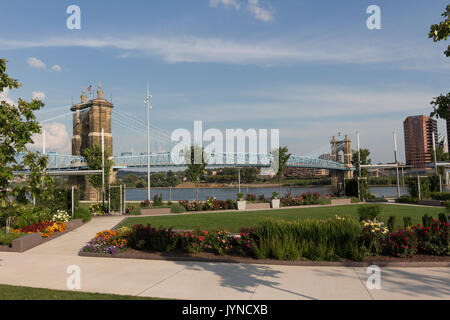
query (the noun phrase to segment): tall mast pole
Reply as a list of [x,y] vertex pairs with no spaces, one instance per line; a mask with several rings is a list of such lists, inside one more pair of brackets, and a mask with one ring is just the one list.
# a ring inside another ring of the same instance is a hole
[[394,158],[396,166],[396,171],[397,189],[397,198],[400,198],[400,190],[399,173],[399,167],[397,157],[397,150],[398,152],[397,145],[396,134],[394,130],[393,134],[394,146]]
[[147,200],[151,201],[151,188],[150,183],[151,185],[150,168],[150,117],[150,111],[152,108],[150,104],[150,100],[152,97],[150,94],[149,88],[149,84],[147,81],[147,93],[146,97],[145,102],[147,106],[147,186]]

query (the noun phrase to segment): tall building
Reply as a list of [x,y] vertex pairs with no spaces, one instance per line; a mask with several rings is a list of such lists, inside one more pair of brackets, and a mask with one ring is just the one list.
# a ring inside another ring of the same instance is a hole
[[418,115],[416,116],[410,116],[405,119],[403,124],[404,126],[405,151],[406,165],[410,165],[414,169],[424,169],[428,163],[429,164],[433,162],[433,158],[430,152],[433,147],[432,135],[434,131],[435,142],[436,144],[438,138],[437,129],[437,121],[424,115]]

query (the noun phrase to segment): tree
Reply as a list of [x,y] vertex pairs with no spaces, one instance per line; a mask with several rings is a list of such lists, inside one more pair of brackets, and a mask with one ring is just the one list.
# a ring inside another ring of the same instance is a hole
[[278,180],[279,184],[280,192],[279,192],[281,197],[281,181],[284,175],[285,168],[287,163],[291,156],[291,155],[292,154],[288,153],[288,149],[285,145],[285,147],[278,147],[280,148],[274,150],[273,153],[274,159],[278,159],[278,171],[276,172],[276,176]]
[[[363,149],[365,148],[361,149],[360,150],[360,159],[361,165],[367,165],[371,164],[371,160],[369,157],[370,153],[369,149]],[[352,150],[352,163],[356,170],[357,173],[359,169],[358,159],[358,155],[357,150]],[[361,169],[361,176],[363,176],[363,177],[368,175],[368,170],[366,169]]]
[[[442,40],[446,40],[450,34],[450,5],[447,5],[446,10],[442,15],[445,20],[437,24],[431,25],[428,37],[433,39],[434,43]],[[450,104],[450,93],[446,93],[434,98],[431,103],[433,106],[433,112],[431,112],[430,117],[436,117],[437,119],[441,118],[446,120],[450,119],[450,110],[449,112]],[[450,44],[447,49],[444,53],[447,57],[450,57]]]
[[[14,178],[14,171],[22,171],[26,169],[30,171],[30,180],[28,187],[33,196],[45,198],[52,195],[51,188],[53,179],[44,173],[48,162],[46,157],[36,152],[31,152],[26,145],[33,144],[32,135],[41,133],[41,128],[35,117],[34,112],[40,110],[44,105],[42,101],[34,98],[30,103],[20,98],[16,105],[9,103],[4,99],[0,99],[0,207],[10,206],[9,195],[17,194],[17,190],[8,190],[10,183]],[[21,85],[17,80],[10,78],[6,72],[6,59],[0,59],[0,93],[21,87]],[[22,161],[15,160],[18,154],[23,154]]]
[[204,171],[207,165],[207,158],[203,148],[197,145],[196,146],[192,146],[188,149],[185,150],[185,161],[188,167],[185,173],[194,183],[196,187],[196,199],[198,202],[198,185],[201,177],[204,173]]
[[[83,150],[83,154],[86,160],[89,170],[102,170],[102,148],[100,144],[94,144],[91,148],[87,148]],[[107,148],[105,148],[104,155],[104,167],[105,185],[109,185],[109,181],[110,171],[113,164],[111,159],[110,161],[111,151]],[[102,189],[102,175],[92,175],[94,176],[89,176],[88,180],[95,189],[100,193]]]

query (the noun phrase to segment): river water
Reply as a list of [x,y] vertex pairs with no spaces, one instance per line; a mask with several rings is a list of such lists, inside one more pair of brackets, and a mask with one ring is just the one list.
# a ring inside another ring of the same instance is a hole
[[[155,194],[162,194],[163,199],[164,201],[169,200],[195,200],[196,196],[196,188],[168,188],[151,188],[151,195],[152,199]],[[199,188],[199,200],[205,200],[213,195],[219,200],[236,199],[238,191],[238,187],[234,188]],[[282,187],[282,195],[289,191],[290,191],[293,196],[302,194],[308,192],[317,192],[322,195],[325,196],[332,193],[331,187],[325,186],[319,186],[317,187]],[[270,199],[273,192],[279,193],[279,187],[264,187],[262,188],[248,187],[243,186],[240,191],[245,195],[248,193],[253,194],[258,196],[263,194],[266,199]],[[397,188],[394,186],[378,186],[374,187],[369,187],[370,192],[378,197],[395,197],[397,194]],[[147,197],[147,189],[126,189],[126,199],[130,201],[144,201]],[[408,195],[408,191],[406,187],[401,187],[401,195]]]

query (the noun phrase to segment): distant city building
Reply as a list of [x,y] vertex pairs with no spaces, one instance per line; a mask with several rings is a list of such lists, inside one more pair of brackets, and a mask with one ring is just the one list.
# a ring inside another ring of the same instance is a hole
[[132,152],[122,152],[121,155],[121,157],[130,156],[134,155],[133,154]]
[[304,168],[291,167],[287,167],[284,172],[284,176],[287,178],[319,178],[328,177],[329,175],[329,170],[324,169]]
[[438,138],[437,129],[437,121],[429,117],[422,115],[415,116],[410,116],[405,119],[403,124],[404,128],[405,150],[406,164],[412,166],[413,169],[422,169],[426,167],[426,165],[432,163],[432,156],[430,152],[433,147],[432,135],[434,131],[436,143]]

